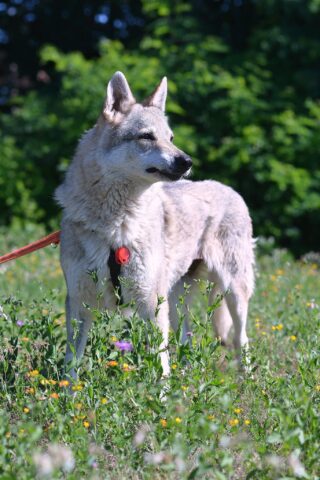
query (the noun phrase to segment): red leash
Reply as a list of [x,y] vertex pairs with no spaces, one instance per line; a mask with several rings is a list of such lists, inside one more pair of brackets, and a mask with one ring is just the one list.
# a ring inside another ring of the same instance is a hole
[[60,242],[60,230],[50,234],[38,240],[18,249],[14,250],[11,252],[0,257],[0,264],[4,263],[9,261],[20,257],[37,250],[49,245],[52,244],[58,245]]

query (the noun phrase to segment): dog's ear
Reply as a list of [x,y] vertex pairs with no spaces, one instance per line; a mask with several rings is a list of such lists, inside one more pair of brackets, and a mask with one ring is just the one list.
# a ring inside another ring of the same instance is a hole
[[158,108],[164,112],[165,110],[165,106],[167,94],[167,77],[163,77],[163,78],[150,97],[147,98],[144,103],[145,106],[153,106]]
[[127,81],[123,73],[118,70],[112,77],[108,84],[107,89],[107,93],[103,109],[103,115],[106,119],[110,121],[114,120],[117,113],[124,113],[128,111],[131,105],[135,103],[135,99],[133,96]]

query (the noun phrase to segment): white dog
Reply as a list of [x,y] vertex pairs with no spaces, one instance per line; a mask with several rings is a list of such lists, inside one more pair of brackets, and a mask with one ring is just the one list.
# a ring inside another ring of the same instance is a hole
[[[164,114],[167,91],[167,82],[165,77],[151,96],[141,104],[137,103],[123,74],[117,71],[109,82],[103,110],[95,126],[84,135],[80,142],[63,184],[56,190],[56,197],[63,209],[61,241],[61,262],[67,285],[67,344],[66,363],[71,368],[69,372],[75,378],[75,371],[71,364],[75,353],[78,360],[83,355],[92,318],[84,303],[96,308],[100,292],[99,308],[116,308],[117,300],[114,290],[120,276],[127,280],[121,286],[121,295],[125,302],[134,300],[139,313],[144,318],[153,320],[162,332],[163,340],[160,353],[163,375],[169,375],[168,337],[170,316],[174,329],[177,323],[176,305],[184,283],[195,284],[193,279],[206,278],[215,283],[216,289],[226,294],[222,304],[214,315],[215,332],[225,343],[232,323],[234,327],[234,345],[238,352],[248,343],[246,328],[248,302],[254,287],[253,265],[254,261],[251,220],[245,202],[234,190],[215,181],[192,182],[180,179],[189,173],[192,163],[190,158],[173,144],[173,135]],[[98,280],[94,282],[88,271],[95,271]],[[72,319],[78,323],[75,333]],[[160,296],[165,300],[158,306]]]

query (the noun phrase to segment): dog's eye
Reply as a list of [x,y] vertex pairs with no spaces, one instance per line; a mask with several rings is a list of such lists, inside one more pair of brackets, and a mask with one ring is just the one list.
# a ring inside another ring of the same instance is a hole
[[174,137],[173,133],[170,137],[170,142],[173,142]]
[[146,133],[141,133],[138,137],[138,139],[142,140],[146,140],[153,141],[155,140],[155,137],[153,133],[151,132],[144,132]]

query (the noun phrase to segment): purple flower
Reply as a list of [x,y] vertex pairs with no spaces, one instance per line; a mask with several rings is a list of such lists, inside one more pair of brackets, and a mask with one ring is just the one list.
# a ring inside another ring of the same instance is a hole
[[24,326],[24,321],[20,320],[19,319],[16,323],[16,325],[20,327]]
[[188,331],[187,333],[186,331],[186,335],[189,337],[192,337],[193,336],[193,332],[192,331]]
[[121,341],[117,341],[115,342],[114,343],[115,347],[119,349],[122,352],[127,351],[131,351],[133,350],[133,346],[131,342]]

